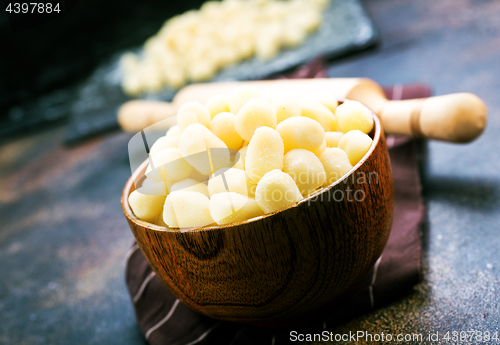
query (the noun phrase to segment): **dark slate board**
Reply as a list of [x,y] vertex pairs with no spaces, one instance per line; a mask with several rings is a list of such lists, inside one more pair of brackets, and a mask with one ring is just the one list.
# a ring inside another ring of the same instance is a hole
[[[331,0],[331,4],[325,11],[322,25],[318,31],[309,36],[301,46],[291,49],[284,50],[272,60],[264,61],[255,58],[247,60],[229,67],[219,72],[211,81],[246,80],[265,78],[292,68],[321,55],[329,59],[364,49],[376,43],[378,36],[376,29],[364,10],[360,0]],[[119,67],[119,58],[125,52],[120,52],[99,68],[85,81],[79,91],[77,101],[72,105],[71,116],[66,136],[66,142],[71,143],[101,132],[117,127],[116,116],[116,111],[121,104],[131,98],[125,95],[121,88],[122,73]],[[144,94],[139,98],[167,101],[172,99],[176,91],[165,87],[161,92]]]

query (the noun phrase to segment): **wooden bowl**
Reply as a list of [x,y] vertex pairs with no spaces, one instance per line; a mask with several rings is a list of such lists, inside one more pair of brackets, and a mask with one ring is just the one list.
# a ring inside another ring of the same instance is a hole
[[389,237],[393,216],[393,186],[392,173],[384,135],[378,118],[373,114],[375,125],[371,135],[374,140],[369,152],[350,172],[345,178],[280,211],[249,220],[222,226],[205,227],[184,232],[174,229],[157,226],[136,218],[128,204],[128,196],[135,188],[134,184],[145,172],[147,161],[136,170],[126,184],[122,196],[122,206],[131,229],[142,251],[156,274],[178,299],[196,311],[214,318],[238,322],[257,323],[274,322],[306,314],[332,301],[346,291],[370,269],[381,254]]

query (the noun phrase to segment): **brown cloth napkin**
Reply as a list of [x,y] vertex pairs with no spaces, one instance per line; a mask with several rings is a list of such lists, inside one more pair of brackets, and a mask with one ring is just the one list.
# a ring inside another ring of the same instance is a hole
[[[307,333],[318,333],[400,298],[421,280],[421,249],[420,230],[424,212],[418,168],[416,143],[408,139],[388,136],[387,140],[394,177],[395,205],[393,228],[385,250],[372,269],[348,295],[341,298],[319,311],[305,324],[291,324],[289,329]],[[291,343],[289,330],[257,328],[248,325],[216,320],[198,313],[190,309],[177,299],[161,282],[152,270],[136,243],[126,256],[126,282],[134,307],[140,330],[151,345],[205,345],[209,344],[226,345],[261,344],[278,345]],[[399,85],[384,89],[389,99],[421,98],[430,96],[431,92],[428,86],[421,84]],[[317,59],[296,71],[291,77],[326,77],[326,70],[321,59]]]

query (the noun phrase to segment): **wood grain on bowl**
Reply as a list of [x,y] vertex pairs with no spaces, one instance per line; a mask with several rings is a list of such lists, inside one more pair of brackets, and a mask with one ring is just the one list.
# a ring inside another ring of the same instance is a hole
[[283,210],[245,221],[224,226],[205,227],[182,232],[177,229],[164,228],[136,219],[127,203],[128,195],[135,189],[134,181],[145,172],[146,162],[134,172],[125,187],[122,196],[122,205],[131,229],[140,247],[154,271],[169,289],[184,303],[196,311],[215,318],[239,322],[266,322],[287,319],[313,310],[333,300],[344,292],[369,270],[381,254],[389,236],[393,215],[393,188],[392,173],[384,135],[378,118],[374,115],[375,125],[371,135],[374,140],[369,152],[350,172],[346,177]]

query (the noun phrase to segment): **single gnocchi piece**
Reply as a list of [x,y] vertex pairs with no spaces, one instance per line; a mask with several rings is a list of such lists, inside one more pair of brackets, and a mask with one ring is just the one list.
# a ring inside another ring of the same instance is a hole
[[298,102],[294,98],[290,96],[282,95],[272,99],[271,103],[275,110],[276,111],[277,121],[278,124],[288,118],[293,117],[301,116],[301,109]]
[[160,213],[159,217],[158,215],[157,218],[152,222],[155,224],[162,227],[168,227],[168,224],[165,223],[163,219],[163,214]]
[[302,196],[297,186],[291,176],[277,169],[269,172],[264,175],[257,185],[255,196],[256,201],[262,210],[266,213],[277,211],[282,209],[301,200]]
[[326,107],[318,101],[314,99],[310,98],[303,98],[299,100],[299,104],[301,108],[301,114],[302,116],[310,118],[319,122],[325,131],[335,131],[337,127],[337,121],[335,115]]
[[249,219],[263,215],[264,213],[254,198],[245,196],[234,192],[225,192],[213,195],[210,199],[209,207],[210,209],[210,214],[217,224],[222,225]]
[[252,98],[263,98],[263,96],[259,89],[251,86],[244,86],[234,90],[234,91],[229,94],[227,99],[230,113],[237,114],[242,107]]
[[209,175],[204,175],[197,170],[196,169],[192,169],[192,173],[190,174],[188,178],[193,179],[199,182],[207,182],[209,178]]
[[340,140],[338,146],[341,149],[346,153],[349,158],[350,163],[354,166],[359,162],[368,151],[373,141],[368,135],[364,133],[359,130],[354,130],[346,133]]
[[156,140],[156,142],[151,146],[150,151],[150,156],[153,157],[159,152],[166,149],[170,148],[174,148],[177,149],[178,145],[179,137],[171,136],[170,137],[166,136],[163,136]]
[[214,173],[211,177],[208,183],[208,191],[210,196],[220,193],[227,192],[234,192],[243,195],[253,197],[255,194],[256,183],[251,180],[246,174],[244,170],[237,169],[233,168],[223,168]]
[[173,184],[170,188],[170,192],[181,191],[191,191],[198,192],[208,197],[209,197],[209,194],[207,185],[194,179],[188,178],[181,181],[179,181]]
[[344,134],[343,132],[338,132],[332,131],[334,132],[325,132],[325,138],[327,146],[328,147],[338,147],[338,144],[340,140]]
[[153,180],[154,179],[148,178],[146,176],[142,182],[141,187],[145,187],[150,186],[156,183],[159,183]]
[[241,148],[243,141],[242,137],[238,133],[235,128],[235,124],[236,116],[228,112],[223,112],[215,115],[210,123],[210,130],[220,139],[224,142],[229,149],[238,150]]
[[275,128],[277,124],[276,112],[274,109],[266,100],[258,98],[251,98],[238,112],[235,121],[235,128],[239,135],[245,140],[250,141],[256,129],[263,126]]
[[167,148],[155,154],[152,159],[153,166],[149,165],[146,171],[147,177],[157,182],[164,181],[178,181],[186,178],[192,173],[192,167],[182,156],[177,148]]
[[279,133],[274,129],[267,127],[261,127],[257,129],[248,146],[245,159],[245,170],[247,174],[254,182],[258,182],[265,174],[273,170],[277,169],[281,170],[283,168],[284,150],[284,145]]
[[245,170],[243,159],[240,153],[238,152],[235,156],[236,163],[234,164],[233,168],[243,170]]
[[299,117],[292,117],[285,120],[276,127],[276,130],[280,135],[283,140],[285,151],[287,151],[298,148],[309,150],[316,150],[324,143],[325,132],[322,126],[316,121],[310,118],[301,116]]
[[368,134],[373,129],[374,123],[372,115],[368,108],[358,102],[354,101],[346,101],[338,107],[335,113],[337,117],[338,126],[341,131],[346,133],[353,130],[358,130],[366,134]]
[[210,112],[205,106],[200,103],[196,101],[192,101],[184,104],[180,107],[177,113],[177,123],[180,129],[180,131],[184,131],[189,125],[198,123],[208,127],[210,123],[211,119]]
[[338,148],[326,148],[319,158],[324,168],[326,175],[326,180],[325,185],[327,186],[333,183],[339,179],[352,169],[352,166],[346,153],[342,150]]
[[320,147],[317,149],[310,151],[313,153],[318,157],[322,154],[327,147],[327,145],[326,140],[324,140]]
[[320,103],[326,107],[327,107],[334,115],[338,106],[338,99],[335,97],[330,93],[320,93],[318,94],[313,96],[313,98],[320,102]]
[[194,228],[206,226],[215,223],[210,214],[208,197],[200,193],[192,191],[177,191],[169,194],[166,199],[163,210],[163,218],[165,223],[170,227],[183,229],[188,228]]
[[302,149],[294,149],[285,154],[283,171],[291,176],[303,196],[307,196],[325,183],[326,177],[324,168],[318,157],[310,151]]
[[162,211],[164,203],[168,193],[165,183],[160,182],[141,187],[134,191],[129,195],[128,202],[132,210],[136,217],[142,220],[149,221],[155,220]]
[[182,132],[179,126],[177,125],[175,125],[170,128],[169,129],[166,133],[165,137],[170,138],[179,138],[182,133]]
[[237,152],[231,151],[231,154],[234,154],[234,159],[236,162],[233,167],[234,168],[238,169],[245,170],[244,159],[246,154],[247,146],[245,146]]
[[230,166],[230,156],[229,151],[225,143],[214,134],[206,127],[200,124],[192,124],[185,129],[179,141],[179,152],[192,166],[202,174],[206,176],[210,176],[214,172],[222,168]]
[[243,146],[239,151],[241,161],[242,159],[243,164],[245,164],[246,155],[248,148],[248,144],[247,146]]
[[208,109],[212,119],[218,114],[225,112],[229,112],[230,111],[226,96],[220,95],[214,95],[208,99],[205,105],[207,109]]

